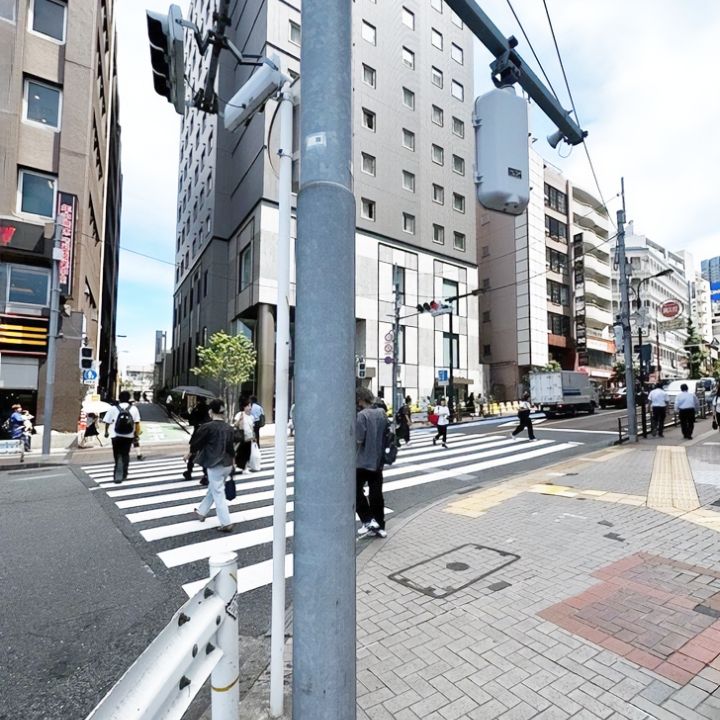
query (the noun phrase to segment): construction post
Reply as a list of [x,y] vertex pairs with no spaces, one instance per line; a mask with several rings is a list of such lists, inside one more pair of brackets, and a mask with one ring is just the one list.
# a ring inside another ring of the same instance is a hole
[[621,298],[621,310],[620,315],[623,332],[626,388],[628,429],[628,435],[631,442],[637,442],[637,424],[633,362],[632,336],[629,306],[629,281],[625,251],[625,239],[624,226],[625,220],[624,197],[624,180],[623,182],[623,209],[617,211],[617,257]]
[[351,0],[302,0],[303,49],[301,62],[302,94],[299,142],[301,162],[298,201],[296,332],[296,407],[293,616],[293,720],[355,720],[356,712],[355,511],[355,203],[352,184],[352,113]]

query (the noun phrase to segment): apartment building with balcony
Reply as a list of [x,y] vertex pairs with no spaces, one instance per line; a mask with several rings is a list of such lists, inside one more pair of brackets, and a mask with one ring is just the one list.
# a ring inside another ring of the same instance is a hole
[[78,359],[81,342],[93,348],[100,372],[99,389],[107,394],[114,385],[116,361],[114,344],[121,189],[119,112],[117,88],[113,0],[95,0],[81,3],[62,0],[6,0],[0,3],[0,327],[0,404],[3,410],[16,401],[22,403],[42,425],[53,243],[51,226],[47,232],[45,226],[58,220],[62,226],[62,261],[60,265],[61,318],[56,371],[54,429],[76,430],[80,403],[88,387],[82,385]]
[[499,401],[518,398],[530,371],[556,361],[563,369],[584,371],[599,383],[606,382],[612,374],[614,344],[611,340],[612,317],[608,239],[610,226],[607,211],[592,194],[574,185],[530,148],[530,203],[524,215],[514,218],[478,209],[478,261],[481,290],[480,307],[481,358],[490,368],[490,392]]
[[[467,293],[477,288],[473,166],[473,36],[442,0],[410,0],[393,4],[361,0],[353,4],[353,171],[356,202],[356,354],[366,361],[366,385],[390,398],[391,370],[385,360],[392,324],[394,283],[400,286],[403,318],[399,338],[401,390],[415,398],[443,392],[436,380],[438,369],[448,367],[452,343],[455,383],[461,398],[468,392],[482,393],[476,297],[457,302],[451,336],[448,316],[417,315],[417,303]],[[247,334],[259,352],[256,373],[243,389],[256,394],[270,419],[274,393],[275,313],[277,300],[276,247],[278,221],[275,105],[272,100],[240,133],[227,133],[218,118],[190,109],[184,115],[181,142],[171,371],[168,379],[171,384],[195,384],[196,349],[216,330]],[[277,54],[290,77],[298,78],[302,40],[300,3],[271,0],[266,3],[239,2],[232,10],[231,40],[246,53]],[[230,98],[253,71],[222,56],[218,81],[220,98]],[[188,41],[187,73],[194,88],[202,84],[207,62]],[[200,0],[191,3],[190,17],[204,27],[210,22],[211,5]],[[294,264],[291,269],[291,336],[294,332]],[[256,19],[252,24],[239,21],[248,15]],[[302,97],[301,78],[295,85]]]

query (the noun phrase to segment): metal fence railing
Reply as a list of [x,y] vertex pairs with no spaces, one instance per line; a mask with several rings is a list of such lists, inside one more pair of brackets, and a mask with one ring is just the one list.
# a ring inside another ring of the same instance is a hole
[[239,713],[239,652],[237,618],[237,554],[225,553],[210,559],[210,581],[176,612],[173,618],[107,694],[85,720],[180,720],[207,678],[211,677],[211,704],[213,720],[237,720]]

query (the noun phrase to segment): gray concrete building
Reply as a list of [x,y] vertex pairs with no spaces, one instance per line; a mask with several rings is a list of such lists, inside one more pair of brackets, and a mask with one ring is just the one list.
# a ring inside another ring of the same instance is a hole
[[[449,334],[449,318],[416,313],[417,303],[469,292],[477,287],[473,165],[473,37],[442,0],[409,0],[393,4],[362,0],[353,5],[354,174],[357,209],[356,254],[356,354],[366,360],[366,385],[390,398],[390,366],[384,362],[393,308],[393,284],[400,283],[404,315],[400,339],[400,386],[414,398],[443,393],[436,381],[437,370],[448,366],[451,341],[454,349],[456,383],[461,399],[468,391],[481,392],[476,298],[462,299],[455,309],[453,337]],[[195,384],[196,349],[216,330],[247,334],[259,352],[255,376],[243,390],[257,394],[270,419],[273,402],[276,287],[276,243],[278,222],[275,102],[235,135],[225,131],[219,118],[189,108],[183,119],[180,153],[171,384]],[[234,5],[230,32],[234,43],[246,53],[278,55],[286,72],[297,79],[302,41],[300,3],[275,0],[263,3],[250,0]],[[221,107],[247,79],[252,70],[223,55],[218,82]],[[187,72],[194,89],[204,82],[207,59],[199,58],[196,46],[187,42]],[[190,17],[203,27],[210,23],[208,2],[192,2]],[[294,265],[290,289],[294,293]]]
[[52,240],[43,236],[44,226],[58,217],[63,226],[63,259],[61,265],[61,321],[56,374],[54,429],[75,430],[81,401],[89,387],[82,385],[78,359],[81,342],[92,348],[100,375],[97,389],[105,394],[113,391],[116,369],[114,345],[121,188],[120,139],[113,0],[89,0],[80,3],[61,0],[0,0],[0,312],[3,328],[0,332],[0,403],[4,407],[16,401],[28,407],[39,424],[43,424],[44,376],[49,314]]

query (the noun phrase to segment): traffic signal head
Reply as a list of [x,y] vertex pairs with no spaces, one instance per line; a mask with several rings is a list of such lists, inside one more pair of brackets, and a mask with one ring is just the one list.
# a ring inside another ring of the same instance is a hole
[[93,349],[90,347],[86,347],[84,346],[80,348],[79,368],[83,370],[87,370],[92,369],[93,365]]
[[179,23],[182,19],[181,7],[171,4],[167,15],[146,10],[154,88],[157,93],[165,97],[172,103],[179,114],[184,114],[185,108],[184,32],[184,27]]

